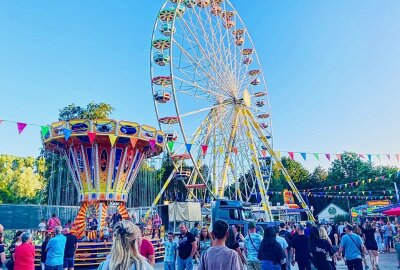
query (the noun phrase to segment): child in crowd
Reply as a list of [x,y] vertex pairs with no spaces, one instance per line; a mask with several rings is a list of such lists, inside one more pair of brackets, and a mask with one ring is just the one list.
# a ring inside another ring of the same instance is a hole
[[394,247],[397,254],[398,265],[398,269],[400,269],[400,237],[395,237],[394,242],[395,240],[394,245]]
[[176,252],[178,246],[176,242],[174,242],[174,236],[173,232],[168,232],[168,241],[160,242],[159,241],[159,245],[164,245],[165,249],[164,264],[164,270],[175,270]]
[[41,221],[38,226],[38,230],[41,235],[42,240],[44,240],[46,235],[47,226],[46,223],[46,219],[41,219]]

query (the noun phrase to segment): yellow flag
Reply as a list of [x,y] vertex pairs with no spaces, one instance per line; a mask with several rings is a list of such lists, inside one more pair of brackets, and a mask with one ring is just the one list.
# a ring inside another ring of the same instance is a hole
[[117,136],[113,134],[109,134],[109,138],[112,148],[114,146],[117,138]]
[[368,182],[371,183],[372,179],[368,179]]
[[223,147],[221,146],[220,145],[219,150],[220,154],[223,154],[224,150],[223,152]]

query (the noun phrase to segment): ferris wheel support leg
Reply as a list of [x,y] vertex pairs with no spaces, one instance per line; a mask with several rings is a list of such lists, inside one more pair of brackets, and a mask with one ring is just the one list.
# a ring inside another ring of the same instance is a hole
[[271,210],[268,204],[268,198],[262,178],[262,176],[259,163],[257,150],[256,150],[254,141],[253,136],[251,132],[251,128],[246,116],[243,112],[244,120],[243,122],[246,129],[246,134],[250,140],[250,144],[249,145],[252,155],[252,160],[255,166],[255,170],[257,182],[260,191],[263,209],[268,216],[269,220],[273,221]]
[[239,111],[240,110],[236,109],[231,131],[227,147],[225,154],[224,162],[222,172],[222,182],[220,186],[218,187],[219,189],[219,197],[222,198],[224,193],[224,187],[226,183],[227,179],[228,165],[229,167],[230,161],[230,157],[232,150],[235,136],[236,136],[237,125],[239,116]]
[[152,209],[156,206],[162,195],[165,191],[169,185],[171,181],[173,178],[174,174],[176,170],[174,169],[173,169],[170,175],[167,179],[163,186],[162,187],[160,191],[154,200],[148,211],[147,211],[145,215],[145,219],[147,219],[150,215]]
[[258,123],[254,118],[252,114],[246,109],[245,111],[248,116],[250,119],[254,128],[257,132],[261,140],[269,153],[276,163],[280,169],[284,177],[287,182],[300,203],[303,209],[307,209],[306,210],[307,215],[310,221],[315,221],[315,219],[307,205],[301,195],[291,178],[289,174],[286,170],[278,157],[267,140],[263,135]]

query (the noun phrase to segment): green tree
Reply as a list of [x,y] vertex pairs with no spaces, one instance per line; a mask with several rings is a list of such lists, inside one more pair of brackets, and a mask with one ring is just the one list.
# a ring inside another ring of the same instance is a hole
[[85,108],[78,106],[73,103],[59,110],[59,121],[68,121],[72,119],[101,119],[108,118],[115,109],[109,104],[105,103],[98,103],[90,102]]
[[0,203],[40,203],[42,193],[44,186],[44,179],[43,175],[45,168],[44,160],[41,158],[36,159],[32,157],[18,157],[10,155],[0,155]]

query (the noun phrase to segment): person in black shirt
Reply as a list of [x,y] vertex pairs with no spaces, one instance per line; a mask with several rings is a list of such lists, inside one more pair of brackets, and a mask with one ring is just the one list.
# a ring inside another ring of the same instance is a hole
[[319,230],[316,226],[312,226],[310,232],[310,248],[312,256],[312,261],[314,266],[319,270],[333,270],[331,262],[327,260],[327,255],[331,256],[332,257],[335,253],[335,252],[332,246],[327,240],[323,239],[320,238],[319,234]]
[[246,261],[244,256],[240,248],[239,242],[235,240],[237,239],[236,238],[233,230],[232,228],[228,230],[229,234],[228,238],[226,240],[226,246],[231,249],[236,251],[238,254],[241,260],[242,266],[241,264],[243,270],[243,265],[245,262]]
[[45,237],[45,239],[43,243],[42,242],[41,251],[41,269],[43,270],[45,269],[45,265],[47,257],[47,251],[46,249],[48,242],[51,238],[51,234],[49,233],[47,233]]
[[197,244],[196,239],[193,234],[190,233],[187,228],[185,223],[181,223],[179,226],[179,230],[181,234],[179,237],[178,253],[177,260],[178,270],[192,270],[193,268],[193,257],[197,249]]
[[267,227],[264,232],[264,236],[261,242],[257,257],[257,259],[261,261],[261,268],[264,269],[278,270],[283,269],[281,268],[285,269],[286,261],[286,256],[282,247],[276,240],[276,230],[272,227]]
[[292,259],[291,262],[294,267],[295,261],[296,263],[297,261],[299,270],[311,270],[310,252],[309,245],[309,238],[305,235],[304,230],[305,230],[304,226],[300,224],[297,228],[298,228],[298,235],[294,235],[292,239],[290,244],[291,250]]
[[63,231],[65,238],[66,236],[66,241],[64,253],[64,266],[63,264],[64,269],[74,270],[74,262],[75,252],[78,245],[77,242],[77,237],[74,235],[70,233],[70,229],[66,227]]

